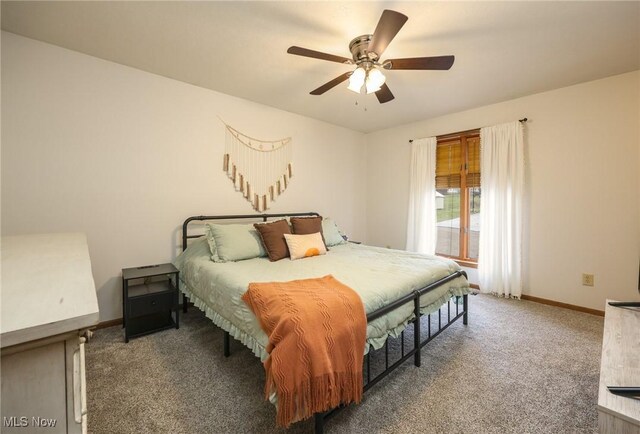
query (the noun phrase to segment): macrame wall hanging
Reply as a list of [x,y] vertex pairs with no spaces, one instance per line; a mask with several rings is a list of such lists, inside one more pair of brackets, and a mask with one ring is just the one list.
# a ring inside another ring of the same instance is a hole
[[291,137],[273,141],[262,140],[253,138],[242,133],[225,123],[226,130],[225,149],[223,164],[223,169],[234,184],[235,189],[241,193],[251,204],[256,211],[261,212],[270,208],[270,204],[288,188],[292,174],[292,141]]

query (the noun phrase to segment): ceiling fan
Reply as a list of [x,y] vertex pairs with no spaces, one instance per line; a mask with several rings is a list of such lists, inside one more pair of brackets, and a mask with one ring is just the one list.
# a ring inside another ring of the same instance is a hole
[[348,89],[358,93],[375,93],[380,103],[385,103],[394,99],[394,96],[385,82],[385,77],[380,68],[387,70],[449,70],[454,62],[454,55],[443,56],[408,58],[380,60],[382,54],[392,40],[407,21],[408,17],[398,12],[390,10],[384,10],[373,34],[358,36],[350,42],[349,49],[352,54],[352,59],[316,51],[296,46],[292,46],[286,51],[291,54],[358,66],[355,70],[346,72],[309,93],[313,95],[320,95],[349,79]]

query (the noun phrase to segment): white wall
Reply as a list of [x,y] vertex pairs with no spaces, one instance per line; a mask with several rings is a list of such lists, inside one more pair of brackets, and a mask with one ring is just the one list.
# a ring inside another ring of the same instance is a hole
[[254,213],[249,204],[236,193],[222,171],[224,128],[217,116],[250,135],[268,139],[292,136],[294,141],[294,177],[289,188],[271,208],[270,212],[316,211],[334,218],[353,239],[363,239],[365,228],[360,224],[365,210],[365,183],[364,134],[158,76],[29,39],[2,32],[2,235],[78,231],[87,233],[102,321],[121,317],[120,268],[170,261],[177,253],[180,225],[186,217],[199,214]]
[[[602,310],[606,298],[637,299],[640,228],[639,150],[640,146],[640,71],[568,87],[373,133],[367,134],[367,186],[368,243],[404,249],[405,243],[409,177],[409,139],[462,131],[528,117],[525,141],[526,155],[525,266],[524,294]],[[581,286],[582,272],[595,273],[595,288]]]
[[[185,217],[196,214],[252,213],[252,209],[233,189],[220,168],[225,132],[216,115],[251,135],[272,138],[293,135],[295,175],[291,186],[270,211],[281,212],[316,210],[335,219],[355,239],[402,249],[405,244],[409,154],[408,139],[453,132],[528,117],[526,144],[527,149],[525,247],[525,294],[602,310],[604,298],[635,298],[640,250],[640,138],[640,73],[634,72],[373,133],[367,135],[144,72],[4,32],[2,36],[2,234],[83,231],[88,235],[103,321],[120,316],[120,268],[172,260],[179,248],[179,227]],[[595,273],[595,288],[581,287],[581,272]]]

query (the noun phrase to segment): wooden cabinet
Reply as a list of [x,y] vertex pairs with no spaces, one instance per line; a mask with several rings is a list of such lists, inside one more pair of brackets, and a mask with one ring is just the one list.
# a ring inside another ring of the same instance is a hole
[[16,346],[2,352],[1,364],[2,376],[2,399],[3,433],[45,433],[87,433],[87,410],[84,353],[85,338],[73,333],[67,336],[59,336],[55,338]]
[[624,308],[611,306],[607,303],[605,311],[605,318],[598,402],[598,410],[599,430],[600,434],[640,434],[640,400],[629,397],[613,395],[606,386],[631,387],[640,387],[640,311],[636,308]]
[[84,355],[87,329],[98,322],[98,305],[86,240],[83,234],[53,234],[2,238],[2,262],[1,409],[3,433],[87,433],[87,397]]

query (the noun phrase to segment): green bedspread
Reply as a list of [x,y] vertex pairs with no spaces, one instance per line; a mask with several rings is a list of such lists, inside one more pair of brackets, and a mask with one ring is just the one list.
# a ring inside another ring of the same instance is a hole
[[[363,301],[366,312],[370,313],[411,292],[443,278],[460,269],[454,261],[439,257],[349,243],[335,246],[325,255],[293,261],[286,259],[271,263],[267,258],[256,258],[237,262],[217,263],[210,260],[210,254],[206,240],[202,238],[193,242],[186,251],[177,257],[174,263],[180,271],[181,289],[213,322],[250,348],[263,361],[267,355],[265,348],[269,340],[260,327],[255,316],[241,299],[250,282],[287,281],[297,279],[320,277],[330,274],[357,292]],[[387,336],[397,336],[413,318],[413,303],[408,303],[367,325],[367,352],[370,345],[377,349],[384,345]],[[461,296],[470,292],[467,280],[460,276],[421,297],[422,312],[426,314],[435,311],[452,296]]]

